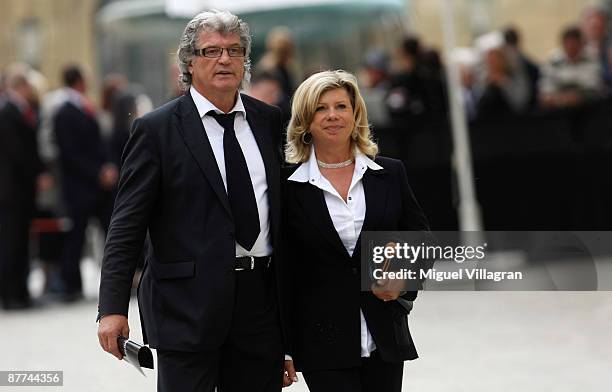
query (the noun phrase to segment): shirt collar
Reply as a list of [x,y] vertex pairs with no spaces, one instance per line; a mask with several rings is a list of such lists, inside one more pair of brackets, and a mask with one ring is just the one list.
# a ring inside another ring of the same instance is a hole
[[381,170],[384,168],[378,164],[373,160],[366,155],[361,152],[358,148],[355,148],[355,157],[356,167],[360,167],[365,171],[366,169],[377,170]]
[[[322,176],[317,163],[314,146],[313,145],[308,161],[301,163],[297,170],[287,179],[291,181],[302,182],[318,182]],[[367,169],[376,170],[380,170],[384,168],[364,154],[357,148],[355,148],[355,171],[363,175]]]
[[[203,118],[209,111],[213,110],[220,114],[224,113],[201,94],[192,86],[190,88],[190,93],[193,99],[198,111],[200,118]],[[246,119],[246,111],[243,102],[239,93],[237,93],[237,97],[236,102],[234,106],[229,113],[236,112],[242,113]]]
[[78,91],[72,88],[68,87],[65,89],[66,93],[67,100],[76,106],[81,109],[84,107],[84,103],[85,97]]

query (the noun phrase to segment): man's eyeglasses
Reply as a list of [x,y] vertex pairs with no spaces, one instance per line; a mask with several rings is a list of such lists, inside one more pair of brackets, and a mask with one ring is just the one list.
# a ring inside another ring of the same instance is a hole
[[246,54],[246,47],[231,47],[227,48],[213,47],[206,47],[208,48],[197,49],[194,51],[195,55],[200,56],[211,58],[218,58],[222,56],[225,49],[230,57],[244,57]]

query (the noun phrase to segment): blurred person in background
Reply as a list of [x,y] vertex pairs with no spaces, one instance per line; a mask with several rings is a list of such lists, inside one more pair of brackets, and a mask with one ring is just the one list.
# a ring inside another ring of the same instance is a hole
[[283,115],[288,119],[290,115],[290,103],[295,87],[291,69],[294,57],[294,44],[291,32],[286,26],[279,26],[272,29],[268,34],[266,38],[266,51],[262,57],[256,65],[255,70],[257,72],[265,71],[274,73],[276,77],[280,82],[282,94],[279,107],[283,110]]
[[97,113],[98,122],[100,127],[101,134],[105,139],[109,139],[113,133],[113,129],[115,121],[114,117],[114,108],[119,97],[124,90],[127,89],[128,81],[124,75],[115,73],[104,76],[101,94],[101,105],[100,109]]
[[411,36],[405,39],[397,50],[396,55],[395,68],[390,79],[390,87],[387,102],[392,118],[393,126],[396,132],[401,133],[407,132],[406,126],[413,128],[419,128],[424,120],[427,102],[424,81],[421,75],[421,56],[422,54],[420,41],[417,37]]
[[421,60],[422,65],[421,69],[422,75],[425,80],[425,86],[428,104],[428,121],[435,121],[444,120],[448,114],[448,99],[446,91],[446,82],[445,69],[439,51],[434,48],[426,48],[422,51]]
[[381,148],[388,156],[395,157],[400,157],[399,146],[397,140],[397,136],[391,127],[391,118],[386,100],[389,92],[390,84],[390,59],[388,54],[382,49],[375,48],[367,51],[363,59],[362,67],[358,74],[358,78],[362,95],[368,111],[368,117],[374,131],[374,135]]
[[124,75],[118,74],[110,74],[105,79],[102,94],[102,112],[98,117],[101,122],[107,129],[102,133],[109,146],[109,158],[114,165],[119,168],[121,165],[121,156],[125,145],[129,137],[133,122],[137,118],[146,114],[154,108],[151,99],[144,93],[140,87],[134,84],[130,84],[128,80]]
[[476,105],[477,118],[495,118],[499,116],[509,115],[521,113],[526,107],[528,103],[528,90],[524,88],[518,89],[516,87],[526,87],[517,84],[508,61],[502,48],[493,48],[486,51],[484,58],[484,65],[486,74]]
[[171,63],[169,67],[169,94],[167,97],[166,101],[169,101],[179,97],[185,93],[179,81],[182,75],[179,66],[175,63]]
[[343,71],[325,71],[311,76],[298,87],[293,100],[291,120],[288,129],[286,152],[287,161],[296,165],[287,169],[283,195],[284,229],[287,233],[285,246],[293,253],[288,258],[292,321],[293,355],[297,370],[302,371],[310,392],[338,391],[401,392],[404,362],[418,357],[407,323],[407,316],[417,295],[417,291],[403,291],[383,285],[373,287],[372,291],[360,291],[361,232],[367,231],[428,230],[428,224],[411,190],[404,165],[398,160],[377,156],[379,146],[372,140],[365,104],[360,94],[355,76]]
[[411,127],[419,129],[424,124],[432,120],[436,120],[440,114],[446,114],[447,101],[444,84],[444,69],[437,50],[423,47],[418,37],[410,36],[405,38],[396,53],[395,69],[390,78],[390,89],[387,102],[394,123],[400,126],[408,121]]
[[263,70],[254,72],[251,78],[248,94],[253,97],[262,101],[268,104],[278,106],[282,112],[282,122],[283,136],[280,140],[284,140],[284,136],[290,116],[290,101],[286,99],[283,92],[281,80],[278,78],[278,73]]
[[584,35],[586,47],[585,50],[587,54],[598,61],[601,68],[601,75],[608,88],[612,88],[612,69],[611,65],[612,55],[612,43],[609,28],[609,11],[602,6],[591,6],[586,8],[582,15],[581,28]]
[[459,64],[459,71],[461,86],[461,94],[464,102],[464,106],[465,110],[468,120],[475,120],[477,112],[476,105],[476,100],[473,93],[475,80],[475,66],[470,64],[465,64],[461,63],[463,64]]
[[390,123],[390,116],[385,102],[390,86],[390,60],[388,55],[382,49],[371,49],[366,54],[363,60],[363,66],[359,73],[359,80],[362,93],[369,115],[369,119],[377,133],[383,128],[389,127]]
[[55,180],[52,187],[39,194],[37,200],[38,210],[36,223],[40,226],[33,229],[38,238],[38,256],[42,263],[42,267],[45,277],[45,282],[43,288],[43,297],[51,299],[63,292],[61,276],[61,255],[66,233],[69,229],[69,219],[67,219],[61,195],[61,181],[58,160],[58,154],[53,125],[55,115],[68,98],[67,87],[62,87],[49,91],[42,95],[40,110],[40,126],[38,134],[39,151],[43,162]]
[[278,106],[283,95],[281,83],[274,73],[267,71],[255,72],[251,79],[250,85],[248,93],[251,96],[268,104]]
[[565,29],[561,35],[561,41],[562,47],[554,52],[543,68],[539,91],[541,106],[552,108],[561,108],[574,107],[602,96],[603,92],[603,81],[601,77],[601,68],[599,62],[586,54],[584,36],[578,27],[572,26]]
[[359,77],[360,85],[366,88],[376,88],[386,91],[389,87],[390,65],[390,59],[388,54],[382,49],[375,48],[367,51],[363,59],[362,69],[360,70]]
[[451,53],[449,61],[453,62],[458,67],[461,86],[461,95],[463,100],[464,108],[468,120],[473,121],[476,116],[476,99],[474,91],[475,89],[477,68],[479,57],[476,50],[471,47],[460,47],[454,49]]
[[45,186],[39,187],[36,199],[36,212],[30,230],[31,241],[37,252],[36,257],[44,274],[43,295],[42,300],[48,294],[54,294],[61,290],[61,280],[59,270],[60,253],[63,245],[64,235],[67,230],[66,220],[62,214],[59,198],[59,183],[55,180],[58,176],[55,160],[50,157],[50,153],[54,146],[46,144],[53,141],[41,138],[42,124],[46,123],[43,112],[50,108],[44,106],[50,102],[44,99],[49,96],[47,92],[47,79],[39,72],[32,70],[30,80],[36,91],[36,96],[38,97],[39,117],[38,146],[41,158],[48,173],[49,182]]
[[469,121],[475,120],[476,116],[476,104],[477,100],[476,93],[477,76],[479,73],[479,67],[480,57],[478,51],[473,47],[457,47],[451,51],[448,61],[456,65],[458,69],[461,90],[460,91],[466,115]]
[[90,217],[97,217],[103,232],[108,228],[112,206],[112,195],[118,176],[117,167],[109,161],[108,150],[102,137],[96,115],[96,110],[85,94],[87,90],[85,79],[80,68],[74,64],[64,67],[63,78],[66,89],[67,99],[55,114],[53,128],[57,145],[64,206],[72,225],[64,243],[61,259],[61,273],[63,286],[63,300],[70,302],[82,298],[82,283],[80,267],[87,225]]
[[395,147],[388,152],[392,156],[407,161],[408,158],[405,153],[408,149],[408,144],[411,132],[417,132],[424,129],[428,114],[428,106],[427,89],[422,70],[422,50],[420,40],[413,35],[405,38],[395,52],[394,67],[390,77],[388,93],[386,97],[386,104],[390,117],[390,130],[387,134],[387,139],[391,139],[392,143],[384,143]]
[[528,76],[516,69],[510,61],[506,49],[503,35],[496,31],[484,35],[478,38],[474,44],[482,56],[482,71],[477,76],[475,88],[476,106],[476,115],[478,119],[496,119],[500,116],[520,114],[526,110],[529,104],[529,85]]
[[54,125],[54,119],[57,112],[64,104],[69,99],[68,87],[62,86],[60,88],[50,91],[43,95],[41,102],[39,142],[41,155],[44,161],[48,164],[52,164],[57,163],[58,152],[55,138],[55,134],[53,129]]
[[0,112],[0,293],[3,309],[23,309],[31,306],[31,300],[27,285],[29,270],[29,234],[30,224],[35,212],[35,198],[37,189],[46,189],[51,185],[52,179],[45,171],[39,155],[37,140],[38,115],[37,110],[38,97],[30,77],[38,77],[27,64],[14,64],[8,67],[6,74],[6,90]]
[[521,37],[517,28],[513,26],[504,28],[503,33],[505,45],[504,51],[512,68],[514,73],[518,75],[522,79],[527,79],[529,84],[528,87],[528,102],[527,109],[535,109],[538,101],[538,84],[540,77],[540,71],[538,65],[532,60],[527,55],[521,48]]

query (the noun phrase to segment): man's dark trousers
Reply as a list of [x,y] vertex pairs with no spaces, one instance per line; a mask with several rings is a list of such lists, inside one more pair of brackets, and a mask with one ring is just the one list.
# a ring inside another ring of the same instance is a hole
[[277,307],[274,294],[273,269],[268,269],[236,271],[236,291],[233,316],[231,328],[223,345],[217,350],[198,352],[157,351],[158,359],[158,391],[163,392],[179,391],[210,392],[218,385],[218,392],[232,392],[249,391],[274,392],[282,390],[283,357]]

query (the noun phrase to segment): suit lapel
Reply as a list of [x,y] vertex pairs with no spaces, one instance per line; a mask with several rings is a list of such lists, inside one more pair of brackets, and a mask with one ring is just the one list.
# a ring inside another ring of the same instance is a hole
[[187,147],[216,194],[224,207],[230,216],[232,215],[227,194],[223,182],[213,151],[196,107],[189,93],[186,93],[180,100],[176,113],[177,129],[185,141]]
[[[246,117],[260,152],[266,172],[266,180],[268,184],[268,200],[270,204],[270,220],[273,225],[273,229],[277,227],[277,223],[280,218],[278,207],[280,204],[280,163],[274,153],[274,144],[270,132],[275,130],[274,124],[270,124],[271,118],[268,116],[262,116],[255,106],[251,104],[248,97],[242,96],[242,102],[247,113]],[[279,128],[277,132],[282,132]]]
[[365,231],[376,230],[380,227],[380,223],[384,215],[387,203],[388,190],[387,173],[386,169],[376,170],[367,169],[362,179],[366,202],[366,213],[363,226],[358,238],[353,255],[353,259],[359,259],[361,254],[361,245],[362,233]]
[[295,192],[296,196],[302,207],[306,216],[310,219],[312,224],[318,229],[323,238],[325,238],[331,246],[347,256],[349,256],[334,226],[325,202],[324,194],[322,190],[308,183],[304,183],[299,185],[299,191]]
[[386,178],[387,173],[385,169],[377,170],[368,169],[364,174],[362,179],[366,202],[366,213],[363,226],[362,231],[370,230],[379,227],[380,220],[383,218],[386,206],[387,199],[388,185]]
[[[242,99],[247,114],[246,118],[257,143],[264,164],[268,189],[268,195],[270,206],[270,219],[273,231],[278,227],[277,223],[280,218],[278,208],[280,205],[280,162],[276,159],[273,147],[274,145],[269,130],[275,130],[274,124],[270,124],[270,117],[265,117],[249,102],[248,97],[242,95]],[[278,129],[279,133],[282,130]]]

